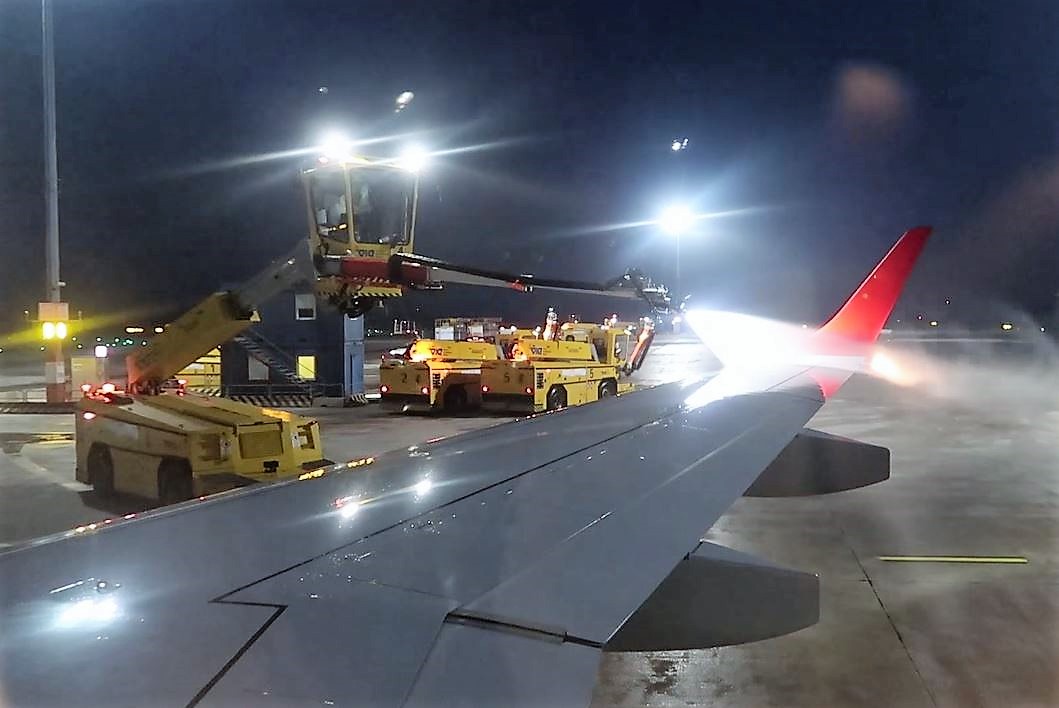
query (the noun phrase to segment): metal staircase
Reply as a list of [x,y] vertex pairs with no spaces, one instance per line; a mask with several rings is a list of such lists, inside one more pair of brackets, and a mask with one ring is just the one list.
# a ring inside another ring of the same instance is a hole
[[249,328],[241,334],[232,339],[249,354],[268,367],[271,375],[273,372],[289,384],[311,388],[312,383],[298,376],[295,361],[277,346],[262,335]]

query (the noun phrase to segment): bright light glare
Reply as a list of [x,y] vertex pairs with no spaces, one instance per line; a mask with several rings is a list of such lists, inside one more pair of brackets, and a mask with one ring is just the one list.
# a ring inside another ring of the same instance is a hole
[[108,353],[108,348],[104,345],[96,345],[94,348],[94,354],[96,358],[106,358]]
[[413,490],[417,496],[424,496],[431,491],[433,484],[429,479],[424,479],[414,485]]
[[870,373],[891,383],[901,386],[910,386],[916,383],[919,379],[909,362],[903,362],[895,355],[880,349],[875,351],[871,358],[869,366]]
[[48,340],[54,339],[56,335],[56,326],[54,322],[45,321],[42,326],[42,335],[43,339]]
[[325,136],[319,147],[319,151],[324,156],[330,159],[341,160],[348,158],[353,143],[346,135],[336,132],[331,132]]
[[62,340],[66,338],[68,333],[68,328],[65,322],[60,321],[55,324],[55,334],[56,338]]
[[871,360],[870,367],[873,372],[884,378],[890,379],[898,376],[900,369],[894,360],[885,353],[880,351],[875,353]]
[[61,609],[55,623],[61,627],[71,627],[87,625],[105,624],[117,617],[120,611],[115,598],[86,598],[69,604]]
[[402,92],[397,96],[395,101],[396,109],[399,112],[408,106],[413,100],[415,96],[414,92],[407,90]]
[[695,220],[695,216],[691,209],[685,205],[671,205],[664,209],[660,215],[658,220],[658,224],[663,231],[672,235],[678,235],[687,231],[691,226]]
[[747,366],[756,367],[784,363],[794,363],[804,359],[809,349],[809,332],[793,325],[737,313],[703,310],[690,310],[685,315],[685,321],[692,330],[725,366]]
[[759,369],[777,366],[800,366],[826,368],[852,372],[860,371],[864,367],[866,353],[861,345],[833,338],[824,341],[815,330],[803,329],[797,325],[736,313],[705,310],[690,310],[685,315],[685,322],[726,367],[754,368]]
[[681,140],[674,140],[671,145],[671,150],[676,152],[682,149]]
[[360,502],[351,496],[347,496],[335,500],[335,504],[341,517],[347,520],[353,518],[359,510],[361,505]]
[[405,149],[401,154],[398,163],[401,168],[414,173],[421,171],[426,166],[428,159],[428,154],[425,150],[418,146],[412,146]]

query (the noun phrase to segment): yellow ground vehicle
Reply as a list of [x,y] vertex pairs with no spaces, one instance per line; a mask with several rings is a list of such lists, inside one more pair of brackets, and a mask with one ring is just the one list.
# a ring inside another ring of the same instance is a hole
[[549,313],[549,321],[544,329],[545,339],[521,339],[514,345],[511,358],[483,363],[481,377],[482,407],[489,410],[531,413],[587,403],[630,390],[632,385],[622,379],[640,367],[653,339],[653,323],[645,318],[638,326],[611,320],[603,325],[568,323],[558,326],[553,313]]
[[481,367],[484,362],[495,361],[500,357],[496,343],[485,341],[454,341],[430,339],[420,339],[411,344],[403,357],[387,359],[380,364],[380,388],[382,405],[403,412],[424,412],[441,409],[447,412],[458,412],[480,404]]
[[[418,181],[413,173],[389,162],[352,158],[322,161],[303,173],[310,226],[309,238],[288,254],[237,289],[212,294],[127,358],[127,393],[111,383],[86,390],[75,423],[78,480],[91,484],[103,495],[126,492],[169,503],[255,481],[271,480],[295,474],[323,462],[318,423],[312,419],[217,398],[185,394],[181,386],[169,386],[174,375],[210,350],[244,331],[257,319],[256,306],[278,293],[301,284],[349,315],[358,315],[381,298],[401,294],[402,289],[386,279],[389,258],[412,247]],[[422,273],[406,267],[397,271],[414,282]]]
[[76,479],[93,485],[96,491],[105,496],[118,492],[135,495],[167,504],[256,482],[270,481],[323,463],[318,423],[312,419],[217,398],[166,392],[152,396],[99,392],[82,400],[76,420]]
[[380,390],[382,404],[391,409],[406,412],[424,412],[442,410],[455,413],[481,404],[481,368],[484,362],[493,362],[504,357],[519,338],[532,336],[532,331],[501,328],[494,341],[458,341],[431,339],[417,340],[411,344],[402,357],[387,359],[380,364]]
[[104,496],[120,491],[170,503],[256,481],[273,480],[281,476],[298,473],[323,461],[318,424],[312,419],[217,398],[186,394],[181,386],[170,386],[172,375],[204,353],[248,327],[257,319],[253,306],[280,291],[314,277],[309,244],[304,245],[236,290],[212,294],[127,358],[128,394],[111,383],[85,390],[75,421],[76,479],[93,485]]

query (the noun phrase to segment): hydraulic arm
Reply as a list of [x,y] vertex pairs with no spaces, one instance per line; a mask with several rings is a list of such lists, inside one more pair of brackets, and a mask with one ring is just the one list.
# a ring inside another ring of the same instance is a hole
[[257,320],[256,308],[271,297],[300,283],[314,283],[315,273],[310,243],[302,240],[296,248],[235,289],[213,293],[172,323],[144,347],[137,350],[127,356],[128,390],[133,393],[146,394],[157,393],[162,384],[176,373],[213,348],[237,335]]

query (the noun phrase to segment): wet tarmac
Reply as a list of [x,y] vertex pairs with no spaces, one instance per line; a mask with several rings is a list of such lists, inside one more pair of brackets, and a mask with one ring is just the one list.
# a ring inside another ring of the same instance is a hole
[[858,376],[810,422],[812,427],[892,449],[891,479],[875,486],[826,496],[796,499],[742,499],[705,534],[705,539],[821,576],[821,620],[816,626],[782,637],[747,645],[706,650],[606,656],[601,667],[593,706],[1059,706],[1059,508],[1059,387],[1029,398],[994,380],[996,368],[979,363],[961,372],[969,389],[944,398]]

